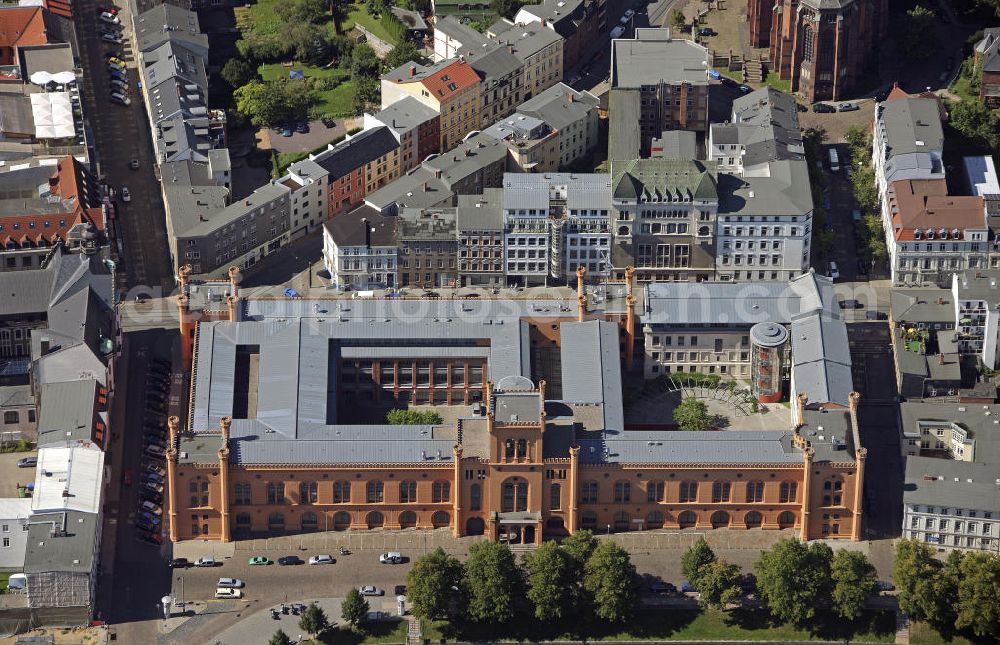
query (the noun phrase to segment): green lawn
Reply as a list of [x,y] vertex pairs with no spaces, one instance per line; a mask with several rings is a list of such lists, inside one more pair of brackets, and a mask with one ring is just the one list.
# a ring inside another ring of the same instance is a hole
[[348,13],[346,19],[341,26],[341,31],[346,32],[353,28],[355,24],[359,24],[380,39],[391,44],[397,44],[396,39],[389,34],[382,24],[380,17],[369,15],[364,5],[354,5]]
[[261,65],[258,70],[263,80],[275,80],[289,77],[289,72],[293,69],[302,70],[307,77],[342,79],[341,83],[332,89],[314,92],[317,102],[312,110],[313,114],[324,116],[328,115],[335,118],[341,118],[355,115],[353,104],[355,89],[354,81],[350,77],[350,71],[339,68],[319,68],[298,64],[288,67],[277,63]]
[[790,79],[783,80],[779,78],[778,74],[774,72],[768,72],[766,78],[765,76],[764,84],[778,90],[789,94],[791,93],[790,84],[791,84]]
[[0,594],[3,594],[7,592],[7,588],[9,579],[12,573],[0,573]]
[[279,32],[284,22],[279,18],[274,9],[280,0],[258,0],[254,3],[249,5],[250,19],[252,23],[253,29],[262,34],[273,34]]
[[974,642],[962,636],[955,636],[950,639],[946,638],[927,623],[912,621],[909,630],[911,645],[973,645]]
[[[333,629],[326,633],[320,638],[311,642],[326,645],[352,645],[390,643],[405,643],[407,639],[407,621],[398,620],[367,623],[365,629],[359,632],[345,627]],[[428,628],[425,624],[422,636],[435,642],[441,638],[441,634],[432,627]]]
[[[688,641],[705,640],[757,641],[822,640],[851,640],[857,642],[893,642],[895,637],[895,619],[891,612],[870,613],[853,623],[831,616],[817,618],[809,630],[772,622],[766,611],[754,608],[722,612],[714,609],[642,611],[629,621],[627,630],[596,627],[587,628],[587,633],[578,633],[579,625],[561,627],[553,625],[539,625],[530,620],[522,620],[504,632],[479,633],[474,628],[468,633],[455,634],[447,625],[436,625],[435,630],[443,633],[451,640],[515,640],[538,639],[605,641],[650,640]],[[426,629],[423,637],[435,639]]]

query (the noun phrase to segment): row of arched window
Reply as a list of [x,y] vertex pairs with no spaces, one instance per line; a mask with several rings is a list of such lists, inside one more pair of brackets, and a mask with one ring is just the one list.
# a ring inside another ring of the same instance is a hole
[[[764,519],[763,514],[757,511],[749,511],[740,518],[735,518],[728,512],[719,510],[712,513],[709,519],[712,528],[723,528],[741,526],[748,528],[758,528],[762,526]],[[633,516],[624,510],[615,514],[609,528],[618,531],[626,531],[636,527],[640,523],[634,521]],[[659,529],[664,527],[665,517],[661,511],[651,511],[641,520],[642,528],[649,529]],[[677,523],[681,529],[696,527],[698,523],[698,514],[693,511],[687,510],[680,513],[677,517]],[[779,528],[790,528],[795,525],[796,517],[792,511],[783,511],[776,517]],[[581,528],[598,528],[598,515],[592,511],[583,511],[581,515]]]
[[[398,483],[399,503],[415,503],[419,501],[437,503],[448,503],[451,497],[451,483],[446,481],[436,481],[431,486],[431,500],[418,500],[416,481],[404,481]],[[268,482],[265,491],[267,504],[285,504],[291,502],[286,497],[285,484],[281,482]],[[305,481],[298,484],[298,504],[313,504],[318,502],[319,484]],[[351,482],[347,481],[332,482],[332,503],[351,503]],[[384,483],[380,481],[370,481],[365,485],[365,499],[367,503],[380,503],[384,501]],[[236,483],[234,487],[234,504],[239,505],[252,505],[251,483]]]
[[[739,502],[760,503],[764,501],[765,482],[761,481],[750,481],[743,484],[744,497],[740,499],[733,499],[733,482],[716,481],[711,483],[711,499],[713,503]],[[699,481],[681,481],[679,487],[679,503],[698,502]],[[617,503],[632,503],[632,484],[628,481],[620,480],[613,483],[613,501]],[[581,503],[598,503],[600,499],[600,485],[594,481],[584,481],[581,488]],[[645,486],[647,502],[666,502],[664,481],[650,481]],[[781,482],[779,488],[779,503],[797,502],[797,482]]]
[[[329,519],[324,517],[325,524],[321,527],[319,517],[316,513],[310,511],[302,514],[300,518],[300,529],[304,531],[327,530],[346,530],[352,526],[352,516],[348,513],[343,511],[333,514],[331,525]],[[273,531],[285,530],[286,526],[285,514],[280,512],[273,512],[268,515],[267,529]],[[377,510],[365,514],[365,525],[370,529],[383,527],[386,522],[385,515]],[[402,511],[397,518],[400,528],[411,528],[417,526],[417,514],[412,511]],[[437,511],[431,515],[431,523],[434,528],[450,526],[450,514],[444,511]],[[241,512],[235,516],[237,529],[250,530],[252,521],[251,513]]]

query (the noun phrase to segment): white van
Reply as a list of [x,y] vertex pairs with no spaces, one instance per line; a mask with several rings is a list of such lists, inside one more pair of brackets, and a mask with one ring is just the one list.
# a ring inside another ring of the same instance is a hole
[[829,276],[834,280],[840,279],[840,274],[836,262],[831,261],[829,264]]

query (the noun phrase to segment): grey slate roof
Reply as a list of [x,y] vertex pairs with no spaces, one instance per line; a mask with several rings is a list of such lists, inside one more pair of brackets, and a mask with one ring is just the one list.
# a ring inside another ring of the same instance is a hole
[[903,500],[904,505],[915,504],[950,508],[980,510],[1000,512],[1000,487],[997,483],[999,471],[996,463],[987,464],[917,456],[907,456]]
[[329,149],[313,157],[312,160],[326,170],[334,180],[350,173],[399,147],[398,142],[388,127],[376,127],[359,133]]
[[[397,242],[397,224],[398,220],[394,217],[387,216],[368,206],[362,206],[354,210],[324,222],[324,226],[334,241],[339,246],[363,246],[367,241],[374,247],[395,247]],[[369,231],[367,238],[364,220],[366,220]]]
[[[185,213],[171,204],[171,220],[174,226],[174,234],[178,237],[208,235],[222,227],[238,220],[258,208],[262,208],[283,197],[288,195],[290,189],[282,184],[277,182],[265,184],[243,199],[237,201],[219,210],[208,213],[203,221],[197,212],[191,213]],[[207,189],[205,193],[217,193],[217,189]]]
[[848,406],[848,396],[853,389],[851,362],[846,324],[842,319],[829,317],[820,312],[814,312],[795,319],[791,323],[792,366],[791,371],[795,393],[806,393],[812,402],[835,403]]
[[38,430],[38,446],[43,447],[52,444],[63,444],[67,441],[90,441],[95,411],[95,398],[97,382],[89,379],[81,380],[45,384],[41,386],[39,405]]
[[639,89],[614,89],[610,91],[609,108],[609,159],[613,161],[637,159],[640,155],[641,141],[640,121],[641,113],[640,103],[641,95]]
[[914,97],[896,99],[878,104],[875,118],[883,120],[886,136],[887,156],[917,153],[929,153],[943,148],[944,137],[937,100],[928,98]]
[[376,120],[400,134],[408,131],[428,121],[438,118],[438,113],[430,107],[422,103],[413,96],[407,96],[373,115]]
[[687,39],[670,39],[668,29],[638,28],[633,39],[612,39],[611,60],[611,88],[638,88],[644,85],[691,83],[697,85],[707,85],[707,49]]
[[950,290],[944,289],[929,289],[895,288],[890,290],[890,308],[893,320],[902,323],[955,323],[955,304]]
[[208,48],[208,37],[200,32],[197,13],[169,3],[164,3],[155,6],[139,15],[135,22],[136,31],[135,36],[139,51],[147,51],[155,48],[169,39],[187,43],[189,46],[204,50],[202,55],[207,56]]
[[516,25],[505,20],[501,20],[491,26],[487,31],[496,35],[496,39],[501,45],[513,47],[515,56],[522,61],[525,61],[543,50],[564,40],[561,35],[552,30],[537,24],[523,25]]
[[[789,95],[769,87],[765,87],[734,100],[732,110],[733,122],[729,124],[712,124],[712,136],[722,135],[726,142],[739,143],[745,148],[742,162],[745,167],[780,160],[804,160],[805,154],[795,100]],[[736,141],[731,141],[733,135],[729,132],[735,132]]]
[[975,48],[981,57],[982,65],[982,70],[990,72],[1000,72],[1000,27],[995,27],[984,29],[984,38],[977,43]]
[[[554,129],[560,130],[584,118],[598,107],[600,99],[586,91],[578,91],[562,83],[557,83],[518,106],[519,113],[539,118]],[[568,100],[571,95],[573,100]]]

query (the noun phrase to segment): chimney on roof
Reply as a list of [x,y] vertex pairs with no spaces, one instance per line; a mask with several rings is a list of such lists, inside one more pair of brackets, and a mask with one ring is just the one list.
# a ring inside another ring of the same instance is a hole
[[571,92],[567,95],[568,99],[569,104],[570,103],[574,102],[574,96]]
[[414,65],[410,65],[409,70],[408,68],[409,75],[410,77],[414,77],[416,72],[416,69]]
[[442,176],[442,170],[440,169],[435,169],[434,172],[434,177],[440,179]]
[[945,364],[945,358],[943,353],[940,353],[939,356],[939,364],[941,365]]
[[464,152],[465,152],[465,156],[468,157],[472,155],[472,153],[470,149],[468,148],[466,148]]
[[367,218],[362,218],[361,222],[364,228],[365,240],[365,246],[370,248],[371,244],[371,227],[369,226],[369,222]]
[[428,188],[428,186],[427,182],[423,182],[422,185],[422,192],[427,192]]
[[512,46],[508,46],[508,50],[510,54],[513,54],[514,52],[514,47]]

